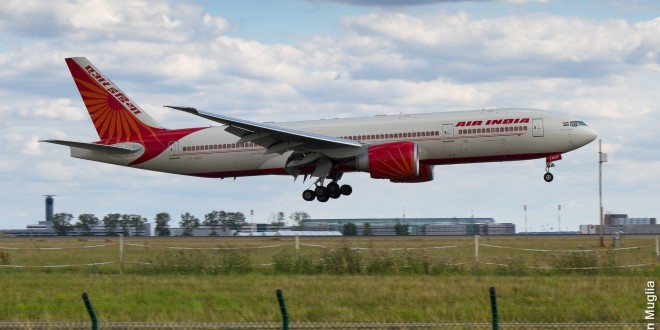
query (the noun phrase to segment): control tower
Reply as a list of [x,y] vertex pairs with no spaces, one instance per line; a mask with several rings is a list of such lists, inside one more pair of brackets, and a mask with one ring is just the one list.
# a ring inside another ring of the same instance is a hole
[[44,219],[48,222],[52,222],[53,218],[54,210],[54,201],[53,197],[57,195],[43,195],[46,196],[45,203],[45,212],[46,218]]

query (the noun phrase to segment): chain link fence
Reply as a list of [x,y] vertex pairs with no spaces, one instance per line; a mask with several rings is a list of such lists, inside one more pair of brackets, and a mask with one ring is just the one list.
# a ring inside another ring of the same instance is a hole
[[[488,323],[291,323],[288,329],[344,329],[348,330],[359,329],[386,330],[410,330],[433,329],[493,329],[492,324]],[[231,330],[250,329],[283,329],[282,324],[276,323],[185,323],[163,322],[99,322],[99,329],[222,329]],[[498,328],[505,329],[636,329],[645,329],[647,324],[637,323],[500,323]],[[0,322],[0,329],[14,329],[18,330],[35,329],[90,329],[90,323],[80,322]]]

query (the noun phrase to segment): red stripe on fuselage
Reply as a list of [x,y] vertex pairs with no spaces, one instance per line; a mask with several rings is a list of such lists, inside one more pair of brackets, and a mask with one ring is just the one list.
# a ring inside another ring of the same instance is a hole
[[[495,162],[517,161],[544,158],[549,154],[555,153],[534,153],[532,154],[517,154],[509,155],[487,156],[472,157],[452,158],[430,159],[420,160],[420,165],[447,165],[472,163]],[[198,177],[215,178],[247,177],[248,176],[275,175],[291,175],[283,168],[273,168],[269,169],[243,170],[218,172],[196,173],[187,175]],[[356,171],[355,169],[347,166],[341,166],[339,172],[343,172],[347,173]],[[312,166],[302,170],[300,174],[311,174],[313,170]]]
[[420,165],[442,165],[463,164],[472,163],[495,162],[517,161],[544,158],[549,154],[554,154],[552,153],[534,153],[530,154],[521,154],[503,155],[485,156],[469,157],[451,158],[429,159],[420,160]]
[[[198,128],[175,129],[171,130],[159,130],[156,134],[145,137],[143,136],[141,140],[139,137],[133,137],[125,142],[130,142],[142,144],[145,148],[145,152],[140,157],[129,164],[129,166],[137,165],[151,160],[159,155],[169,147],[170,142],[175,142],[195,132],[208,128],[209,127],[200,127]],[[117,143],[114,139],[98,142],[96,143],[108,145]]]

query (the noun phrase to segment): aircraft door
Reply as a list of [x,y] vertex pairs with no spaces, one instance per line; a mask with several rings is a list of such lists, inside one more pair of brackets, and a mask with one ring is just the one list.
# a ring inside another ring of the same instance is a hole
[[532,127],[533,137],[543,137],[544,135],[543,119],[542,118],[532,119]]
[[178,159],[180,158],[179,153],[179,142],[177,141],[171,141],[169,144],[169,158],[172,159]]
[[443,142],[453,142],[454,140],[454,129],[453,124],[443,124],[442,127],[442,138]]

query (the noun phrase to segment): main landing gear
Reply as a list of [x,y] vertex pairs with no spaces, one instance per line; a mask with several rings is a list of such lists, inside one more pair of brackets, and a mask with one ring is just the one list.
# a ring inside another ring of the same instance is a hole
[[330,198],[335,199],[339,198],[342,195],[349,196],[352,192],[352,187],[349,185],[339,185],[336,180],[334,180],[326,186],[323,186],[323,180],[319,179],[315,184],[316,186],[313,190],[311,189],[305,190],[302,195],[303,199],[307,201],[312,201],[316,199],[320,202],[327,202]]

